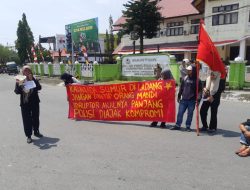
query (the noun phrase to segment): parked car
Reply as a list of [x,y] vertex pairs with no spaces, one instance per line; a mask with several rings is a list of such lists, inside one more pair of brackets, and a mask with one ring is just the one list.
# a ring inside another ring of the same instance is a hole
[[14,74],[18,74],[19,73],[17,64],[14,62],[7,62],[6,64],[7,72],[9,75]]
[[6,73],[6,66],[4,64],[0,64],[0,74],[5,73]]

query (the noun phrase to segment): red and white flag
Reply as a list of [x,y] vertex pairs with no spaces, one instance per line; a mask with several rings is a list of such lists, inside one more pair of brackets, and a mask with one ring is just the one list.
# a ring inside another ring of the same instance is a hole
[[40,46],[40,44],[37,45],[38,49],[38,50],[43,61],[44,63],[44,59]]
[[34,60],[34,64],[35,63],[39,62],[37,61],[37,57],[34,46],[32,46],[31,51],[33,55]]

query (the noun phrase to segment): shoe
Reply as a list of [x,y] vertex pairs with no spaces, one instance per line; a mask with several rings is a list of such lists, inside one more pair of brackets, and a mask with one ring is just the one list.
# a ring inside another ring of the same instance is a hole
[[207,132],[210,133],[214,133],[218,130],[216,129],[208,129]]
[[160,124],[160,128],[166,128],[168,127],[164,124]]
[[203,127],[199,129],[199,131],[204,132],[208,131],[207,130],[207,128],[205,127]]
[[179,129],[181,128],[176,125],[173,126],[169,129],[172,130],[181,130]]
[[185,131],[190,132],[192,131],[190,127],[187,127],[185,130]]
[[28,136],[27,141],[28,144],[32,143],[32,139],[29,137]]
[[152,122],[150,125],[150,127],[156,127],[157,126],[157,122]]
[[42,138],[44,136],[39,132],[35,132],[34,135],[35,136],[39,138]]

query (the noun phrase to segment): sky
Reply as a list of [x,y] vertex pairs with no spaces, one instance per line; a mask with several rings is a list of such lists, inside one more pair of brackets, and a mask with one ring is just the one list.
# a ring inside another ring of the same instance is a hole
[[122,10],[126,9],[122,6],[129,0],[0,0],[0,44],[5,45],[14,45],[14,43],[17,38],[16,34],[18,23],[22,18],[22,14],[25,13],[27,18],[28,23],[34,36],[35,41],[37,44],[40,35],[43,37],[54,36],[57,34],[65,34],[65,25],[76,22],[98,17],[99,27],[99,33],[105,33],[107,28],[109,30],[109,16],[111,15],[114,22],[122,15]]

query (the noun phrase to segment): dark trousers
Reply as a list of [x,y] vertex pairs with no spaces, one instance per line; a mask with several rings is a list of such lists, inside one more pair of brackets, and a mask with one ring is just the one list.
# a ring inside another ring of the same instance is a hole
[[32,134],[32,128],[34,132],[38,132],[39,130],[39,111],[39,103],[36,104],[28,105],[22,105],[21,108],[22,117],[23,121],[24,131],[26,136],[30,138]]
[[[216,131],[217,127],[217,117],[218,109],[220,102],[220,95],[216,97],[212,103],[208,102],[210,101],[205,101],[203,102],[201,107],[200,110],[201,121],[204,128],[215,129]],[[207,118],[208,110],[210,107],[211,114],[209,126],[208,126],[207,122]]]

